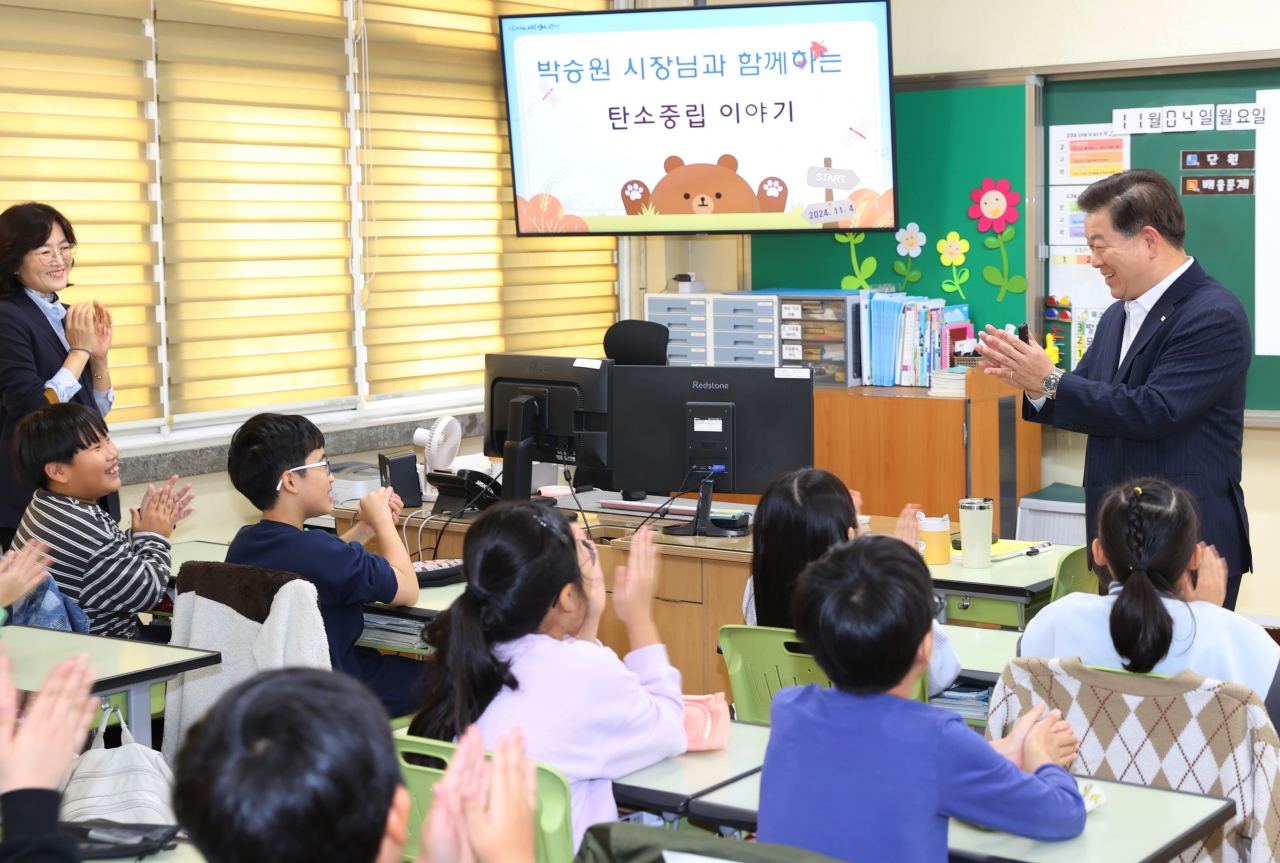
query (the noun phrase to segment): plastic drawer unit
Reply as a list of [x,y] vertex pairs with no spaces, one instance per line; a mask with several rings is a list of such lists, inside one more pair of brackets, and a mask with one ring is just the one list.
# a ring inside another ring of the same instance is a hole
[[850,293],[810,294],[788,293],[779,296],[779,349],[780,365],[787,367],[809,367],[815,384],[833,386],[851,386],[861,384],[860,329],[860,296]]
[[669,332],[667,356],[671,365],[702,366],[710,364],[709,341],[710,326],[708,295],[654,294],[645,294],[645,319],[666,326]]
[[774,367],[778,365],[778,342],[779,296],[748,292],[710,297],[711,334],[713,366],[749,365]]

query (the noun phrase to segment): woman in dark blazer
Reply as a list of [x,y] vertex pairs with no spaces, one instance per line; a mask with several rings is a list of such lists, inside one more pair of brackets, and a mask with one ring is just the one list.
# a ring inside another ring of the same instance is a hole
[[[113,336],[112,315],[97,300],[69,306],[58,302],[57,291],[67,288],[77,242],[70,222],[54,208],[37,202],[13,205],[0,214],[0,549],[7,550],[35,489],[17,480],[10,455],[15,427],[24,416],[49,403],[72,401],[94,408],[106,416],[115,398],[107,359]],[[116,519],[120,518],[118,494],[98,501]]]

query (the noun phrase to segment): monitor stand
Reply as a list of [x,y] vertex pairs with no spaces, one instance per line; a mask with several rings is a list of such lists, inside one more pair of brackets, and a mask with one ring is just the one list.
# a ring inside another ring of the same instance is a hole
[[663,527],[664,535],[683,536],[736,537],[747,535],[749,531],[745,529],[737,530],[721,528],[711,522],[712,497],[715,481],[715,474],[703,478],[699,487],[699,495],[696,515],[688,524]]
[[528,500],[532,496],[533,428],[538,412],[537,398],[532,395],[520,395],[509,401],[507,435],[503,448],[503,467],[502,500]]

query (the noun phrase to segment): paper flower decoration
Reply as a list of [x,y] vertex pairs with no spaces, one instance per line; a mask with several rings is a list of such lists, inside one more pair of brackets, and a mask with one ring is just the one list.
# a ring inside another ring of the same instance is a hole
[[940,256],[942,265],[951,267],[952,277],[942,282],[942,287],[945,292],[952,293],[958,293],[961,300],[966,299],[961,286],[969,280],[969,269],[956,269],[965,262],[965,254],[971,249],[968,241],[961,238],[957,231],[951,231],[942,239],[938,241],[935,247]]
[[957,231],[951,231],[942,239],[937,242],[936,249],[941,257],[941,263],[945,266],[955,266],[962,265],[965,261],[965,254],[970,250],[970,243],[960,237]]
[[971,190],[971,198],[975,203],[968,208],[968,217],[978,220],[978,231],[983,232],[994,229],[997,234],[1005,231],[1006,227],[1018,221],[1020,215],[1015,206],[1021,202],[1020,193],[1011,190],[1010,180],[1004,179],[995,182],[992,178],[984,178],[980,188]]
[[927,241],[926,235],[921,231],[916,223],[911,222],[903,229],[898,230],[894,236],[898,243],[897,254],[901,256],[918,257],[921,253],[924,245]]
[[876,258],[866,255],[860,263],[857,254],[857,246],[866,239],[866,233],[846,233],[834,235],[836,242],[849,245],[853,274],[848,276],[844,276],[841,282],[841,288],[847,290],[870,289],[869,279],[875,272],[877,265]]

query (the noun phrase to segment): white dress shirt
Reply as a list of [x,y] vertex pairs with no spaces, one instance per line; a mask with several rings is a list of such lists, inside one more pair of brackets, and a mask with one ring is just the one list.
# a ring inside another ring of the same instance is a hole
[[[66,338],[63,321],[67,310],[59,301],[56,294],[45,294],[23,287],[26,292],[45,315],[59,340],[69,352],[70,346]],[[69,402],[82,387],[78,380],[63,366],[45,385],[46,389],[54,390],[60,404]],[[93,396],[101,414],[105,417],[111,409],[114,401],[114,387],[104,392],[93,391]]]
[[[1171,285],[1187,271],[1194,262],[1194,257],[1189,257],[1186,261],[1153,287],[1136,299],[1124,302],[1126,318],[1119,363],[1122,364],[1147,315]],[[1037,411],[1041,409],[1048,397],[1044,396],[1037,399],[1030,399],[1032,405]]]

